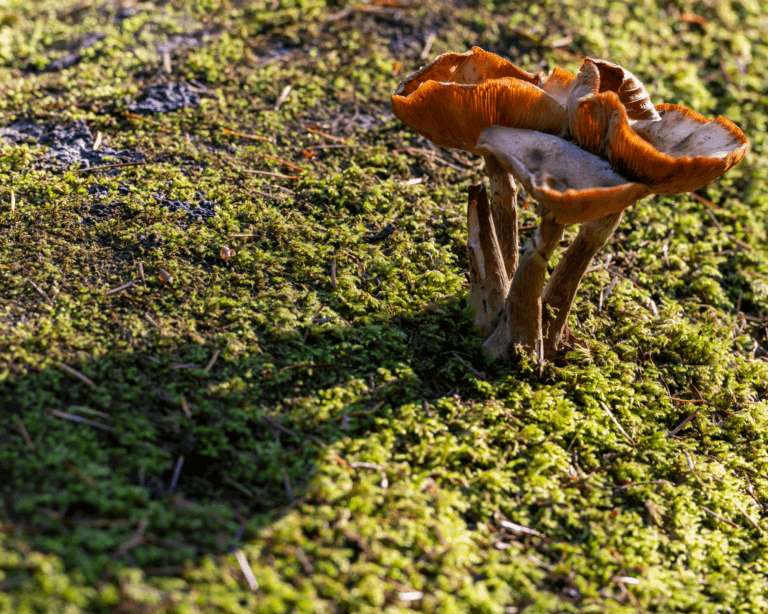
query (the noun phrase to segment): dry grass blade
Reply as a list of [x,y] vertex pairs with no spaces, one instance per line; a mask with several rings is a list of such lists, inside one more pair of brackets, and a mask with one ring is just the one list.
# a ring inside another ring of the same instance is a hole
[[33,281],[28,279],[27,281],[49,304],[53,304],[53,302],[43,290]]
[[191,419],[192,418],[192,414],[188,403],[186,399],[182,393],[181,398],[181,403],[182,409],[184,413],[187,417]]
[[735,507],[760,534],[764,533],[762,529],[758,524],[752,517],[748,515],[744,509],[740,507],[737,503],[734,502]]
[[185,455],[180,455],[177,461],[171,481],[169,487],[169,492],[173,492],[177,486],[178,480],[180,476],[183,464],[185,460]]
[[741,247],[749,251],[754,251],[750,245],[728,233],[717,219],[712,211],[706,210],[707,213],[713,221],[717,227],[719,231],[731,240]]
[[279,178],[294,180],[298,180],[302,177],[293,175],[287,175],[279,173],[258,170],[244,169],[243,168],[243,172],[251,174],[261,175]]
[[71,462],[67,461],[63,461],[61,465],[76,476],[76,477],[89,486],[94,489],[98,489],[98,484],[95,479],[85,473],[81,470],[74,466]]
[[285,468],[281,468],[284,484],[285,489],[288,497],[291,502],[295,501],[296,497],[288,474]]
[[50,413],[55,416],[75,422],[95,427],[105,431],[112,432],[116,431],[113,427],[76,415],[56,410],[50,410]]
[[143,116],[134,113],[126,112],[122,114],[124,116],[133,119],[152,124],[159,127],[160,131],[170,134],[172,131],[165,128],[163,126],[161,123]]
[[244,554],[241,549],[236,549],[234,553],[240,567],[252,592],[255,592],[259,590],[259,586],[252,569]]
[[60,363],[59,366],[62,370],[75,377],[90,386],[95,388],[96,384],[86,376],[81,373],[73,368],[63,363]]
[[222,131],[227,134],[244,138],[248,138],[267,142],[271,142],[273,140],[268,137],[237,132],[228,129],[222,128]]
[[16,415],[16,425],[29,449],[33,452],[37,452],[35,446],[21,418]]
[[625,490],[631,487],[645,485],[672,485],[673,483],[667,480],[655,480],[635,482],[630,483],[619,486],[616,490]]
[[300,172],[304,172],[306,170],[302,168],[284,160],[262,153],[256,153],[261,157],[277,162]]
[[337,266],[336,258],[335,257],[331,259],[330,267],[330,271],[332,287],[335,289],[337,288],[336,270]]
[[421,60],[425,60],[428,57],[432,47],[436,39],[436,35],[434,32],[430,32],[427,36],[425,40],[424,47],[419,57]]
[[311,133],[322,137],[327,139],[338,143],[342,143],[346,144],[346,139],[329,134],[313,127],[309,127],[308,130]]
[[97,166],[78,169],[74,169],[72,172],[78,173],[82,173],[92,171],[106,170],[108,169],[130,167],[135,166],[139,166],[149,164],[145,161],[140,161],[138,162],[117,163]]
[[144,535],[148,522],[148,516],[144,516],[140,521],[136,531],[132,537],[121,545],[116,552],[110,556],[110,560],[114,561],[119,559],[127,552],[131,549],[143,543],[144,541]]
[[254,190],[254,193],[264,198],[270,199],[278,202],[282,202],[283,199],[277,196],[259,191]]
[[546,535],[538,531],[510,521],[505,519],[499,519],[499,526],[517,535],[529,535],[545,539],[548,539]]
[[138,269],[141,280],[145,288],[147,287],[146,281],[146,277],[144,271],[143,264],[140,260],[140,262],[138,262]]
[[607,404],[602,401],[598,401],[600,405],[620,432],[629,443],[631,446],[635,446],[635,443],[628,433],[627,433],[611,411]]
[[695,200],[703,204],[711,209],[715,211],[722,211],[722,208],[714,204],[710,201],[700,196],[694,192],[688,194]]
[[292,85],[286,85],[281,92],[276,102],[274,109],[277,112],[288,97],[292,89]]
[[110,295],[120,292],[131,287],[136,284],[142,280],[133,280],[116,288],[106,291],[105,295],[109,296]]

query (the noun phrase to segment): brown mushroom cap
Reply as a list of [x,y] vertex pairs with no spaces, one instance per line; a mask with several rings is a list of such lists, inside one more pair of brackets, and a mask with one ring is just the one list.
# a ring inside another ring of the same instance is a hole
[[645,185],[629,181],[617,173],[606,160],[598,157],[559,137],[530,130],[494,126],[483,131],[477,143],[477,149],[480,153],[494,155],[505,169],[512,174],[539,203],[547,207],[557,223],[577,223],[584,222],[622,211],[650,192]]
[[473,151],[481,130],[494,125],[530,129],[552,134],[562,134],[567,126],[564,106],[558,100],[564,100],[573,75],[563,70],[553,71],[549,78],[541,74],[527,73],[500,57],[476,47],[465,54],[444,54],[429,65],[414,73],[401,83],[391,101],[394,114],[408,126],[438,145]]

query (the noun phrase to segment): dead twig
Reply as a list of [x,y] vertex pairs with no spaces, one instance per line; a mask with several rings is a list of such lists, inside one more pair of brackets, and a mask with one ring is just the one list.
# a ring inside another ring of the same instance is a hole
[[86,376],[81,373],[73,368],[63,363],[60,363],[59,366],[62,370],[71,375],[77,378],[91,387],[95,387],[96,385],[93,381]]
[[204,369],[205,373],[210,373],[211,370],[215,364],[222,350],[218,349],[217,349],[209,361]]
[[738,529],[740,527],[736,523],[728,519],[727,519],[708,508],[702,505],[698,505],[699,509],[700,508],[710,515],[716,519],[733,527]]
[[282,202],[283,199],[277,196],[259,191],[253,190],[254,193],[264,198],[271,199],[278,202]]

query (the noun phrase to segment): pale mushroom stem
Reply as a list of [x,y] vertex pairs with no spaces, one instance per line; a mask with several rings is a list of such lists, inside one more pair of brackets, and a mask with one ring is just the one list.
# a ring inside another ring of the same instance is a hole
[[498,245],[500,246],[507,277],[511,280],[517,268],[519,255],[518,250],[517,201],[517,189],[514,179],[493,154],[484,155],[487,172],[490,178],[491,194],[491,208]]
[[550,277],[542,295],[542,301],[547,307],[542,315],[544,342],[543,348],[545,357],[550,358],[554,355],[566,326],[568,317],[578,288],[591,260],[614,233],[624,213],[619,212],[583,224],[576,238],[563,256]]
[[468,247],[470,266],[470,283],[469,302],[475,309],[474,323],[479,334],[484,340],[494,331],[503,313],[510,283],[506,272],[501,248],[499,244],[491,208],[489,204],[485,187],[481,184],[469,186],[467,215],[468,225]]
[[505,357],[511,344],[520,344],[529,352],[535,351],[542,345],[542,294],[549,258],[559,242],[565,226],[554,221],[553,217],[546,208],[541,207],[541,221],[531,241],[527,246],[515,272],[506,301],[504,315],[493,334],[484,343],[487,354],[493,357]]

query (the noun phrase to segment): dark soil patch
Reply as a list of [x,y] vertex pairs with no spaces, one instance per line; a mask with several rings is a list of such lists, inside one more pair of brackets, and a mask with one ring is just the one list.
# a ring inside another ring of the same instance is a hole
[[162,194],[155,192],[152,196],[158,204],[166,208],[172,212],[186,212],[187,216],[190,221],[208,220],[216,215],[216,204],[211,201],[204,198],[202,194],[198,193],[196,195],[197,200],[193,202],[188,201],[174,200],[168,198]]
[[50,148],[44,157],[44,166],[68,166],[81,165],[85,167],[96,166],[112,161],[125,162],[135,162],[144,160],[144,155],[134,148],[119,151],[111,147],[103,146],[97,150],[92,149],[96,138],[82,119],[68,126],[57,125],[53,128],[28,120],[22,120],[0,130],[0,136],[14,144],[23,143],[38,144]]
[[130,111],[137,113],[165,113],[178,110],[185,107],[196,107],[201,100],[198,91],[185,82],[179,82],[160,85],[147,88],[137,104],[129,107]]
[[92,46],[97,42],[105,38],[105,34],[100,32],[92,34],[70,46],[71,51],[66,55],[58,59],[52,61],[44,68],[44,72],[55,72],[72,66],[79,62],[82,56],[82,50]]

